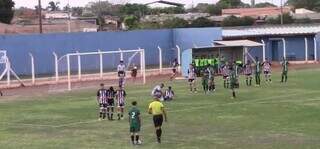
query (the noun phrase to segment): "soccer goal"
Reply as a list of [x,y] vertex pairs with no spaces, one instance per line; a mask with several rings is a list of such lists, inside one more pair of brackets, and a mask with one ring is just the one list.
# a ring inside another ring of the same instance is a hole
[[55,60],[55,81],[58,83],[64,80],[68,85],[68,90],[72,90],[72,83],[86,81],[111,80],[119,80],[116,70],[118,64],[120,60],[125,62],[126,70],[127,74],[125,78],[131,78],[130,69],[134,67],[138,69],[138,83],[140,82],[144,84],[146,83],[145,50],[138,48],[140,49],[128,50],[122,50],[122,49],[111,51],[105,51],[99,50],[96,52],[79,52],[69,53],[59,58],[57,54],[53,53]]

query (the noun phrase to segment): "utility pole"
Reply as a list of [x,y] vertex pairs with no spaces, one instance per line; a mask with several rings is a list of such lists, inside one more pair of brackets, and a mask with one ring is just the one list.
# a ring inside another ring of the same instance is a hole
[[38,11],[39,15],[39,33],[42,34],[43,33],[42,24],[42,11],[41,0],[38,0],[38,9],[39,13]]
[[280,3],[281,7],[281,12],[280,21],[282,22],[280,22],[282,26],[284,23],[284,21],[283,12],[284,14],[283,9],[283,0],[280,1],[281,5]]
[[69,0],[68,1],[67,7],[68,9],[68,31],[70,34],[71,30],[71,16],[70,9],[71,9],[70,5]]

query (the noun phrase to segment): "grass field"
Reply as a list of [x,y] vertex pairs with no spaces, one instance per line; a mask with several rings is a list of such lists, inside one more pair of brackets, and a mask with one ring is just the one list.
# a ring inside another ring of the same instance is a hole
[[155,138],[151,116],[147,114],[147,106],[151,99],[149,95],[151,90],[155,83],[142,86],[128,86],[127,91],[128,95],[127,107],[132,100],[137,100],[142,113],[143,124],[142,129],[143,146],[132,146],[129,140],[127,119],[120,121],[97,121],[97,106],[95,98],[96,89],[91,89],[38,97],[26,97],[26,100],[0,101],[0,149],[8,149],[79,149],[91,149],[96,148],[113,149],[139,148],[144,149],[192,149],[233,148],[253,149],[278,148],[285,149],[320,148],[320,84],[319,69],[308,70],[290,71],[289,76],[289,82],[285,84],[279,84],[279,74],[274,74],[272,84],[266,84],[262,82],[262,87],[245,87],[242,79],[237,99],[230,99],[230,91],[222,88],[221,78],[217,82],[217,93],[207,95],[201,93],[193,94],[189,93],[185,79],[166,83],[173,86],[177,96],[174,102],[165,103],[168,113],[169,122],[164,124],[162,145],[155,143]]

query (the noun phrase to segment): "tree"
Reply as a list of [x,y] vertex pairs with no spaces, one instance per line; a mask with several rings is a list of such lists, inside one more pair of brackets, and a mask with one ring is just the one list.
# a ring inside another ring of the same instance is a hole
[[128,16],[127,16],[124,18],[124,22],[125,24],[128,28],[128,30],[138,29],[139,27],[139,20],[136,16],[132,15]]
[[149,10],[149,9],[146,5],[138,4],[126,4],[120,7],[120,14],[124,16],[127,15],[133,15],[137,17],[138,18],[140,18],[145,15],[148,14]]
[[255,23],[255,19],[251,17],[248,17],[248,16],[240,18],[235,16],[230,16],[226,18],[222,21],[222,26],[249,26],[254,24]]
[[83,14],[84,8],[82,7],[72,7],[71,10],[73,16],[82,16]]
[[163,28],[185,28],[189,26],[189,25],[188,21],[187,21],[183,19],[177,18],[172,18],[174,19],[169,19],[163,22],[162,27]]
[[14,11],[13,8],[15,4],[12,0],[0,0],[0,22],[8,24],[10,24],[12,19],[14,15]]
[[108,1],[101,1],[97,2],[91,2],[87,5],[87,9],[91,11],[93,14],[97,16],[102,15],[102,16],[109,15],[115,16],[120,15],[120,7],[121,7],[120,5],[116,5],[111,3]]
[[190,27],[212,27],[216,26],[214,22],[204,17],[199,17],[201,18],[198,18],[192,21],[190,25]]
[[49,7],[50,11],[59,11],[60,9],[59,4],[61,3],[59,2],[50,1],[48,4],[49,4],[48,9]]
[[221,7],[217,5],[209,5],[207,8],[206,12],[212,15],[221,15],[222,11]]
[[277,7],[277,6],[271,3],[267,2],[263,3],[259,3],[254,6],[255,8],[259,8],[272,7]]
[[[283,24],[289,24],[294,23],[294,19],[293,18],[290,14],[286,13],[283,15]],[[267,19],[267,23],[270,24],[281,24],[281,15],[279,15],[275,18],[271,18]]]
[[288,0],[287,3],[287,4],[295,7],[296,8],[305,8],[310,10],[319,11],[320,9],[320,1],[318,0]]
[[149,13],[152,14],[163,14],[161,13],[168,14],[181,14],[186,12],[187,11],[183,8],[185,7],[168,7],[166,8],[157,8],[149,9]]
[[216,4],[223,9],[230,8],[235,8],[244,7],[248,7],[248,4],[243,3],[241,0],[221,0]]

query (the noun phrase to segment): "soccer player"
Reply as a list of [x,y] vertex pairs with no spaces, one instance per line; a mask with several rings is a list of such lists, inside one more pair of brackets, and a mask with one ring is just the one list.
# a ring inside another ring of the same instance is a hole
[[118,74],[119,80],[119,87],[124,87],[126,73],[125,75],[125,68],[126,70],[124,62],[125,61],[121,60],[119,65],[117,67]]
[[196,86],[195,83],[196,77],[196,73],[194,68],[192,64],[189,65],[188,74],[188,80],[190,88],[190,92],[197,92]]
[[252,65],[250,60],[248,60],[244,67],[244,74],[246,78],[246,84],[247,86],[251,86],[252,82]]
[[133,63],[133,67],[131,71],[131,76],[133,80],[133,83],[135,83],[137,75],[138,69],[136,65],[134,64]]
[[261,78],[260,80],[261,68],[261,62],[260,62],[258,57],[256,57],[255,70],[255,74],[256,86],[260,86]]
[[101,85],[100,83],[100,88],[97,92],[97,101],[99,105],[99,120],[104,119],[106,118],[106,114],[107,100],[107,96],[106,98],[107,94],[106,96],[107,90],[105,88],[103,82]]
[[156,85],[153,89],[151,93],[151,96],[154,97],[158,97],[159,96],[162,101],[163,97],[163,94],[162,89],[163,89],[165,85],[162,83],[160,85]]
[[124,114],[123,116],[124,111],[125,103],[126,92],[125,91],[123,88],[124,87],[118,87],[120,88],[116,91],[117,105],[117,109],[118,115],[117,113],[118,119],[118,120],[123,119]]
[[108,89],[106,93],[107,97],[107,104],[108,102],[107,108],[107,112],[108,120],[113,120],[114,106],[114,100],[116,93],[113,87],[111,86],[109,89],[109,91]]
[[141,126],[141,122],[140,111],[137,107],[137,102],[135,101],[132,102],[132,107],[129,111],[128,116],[129,114],[129,122],[131,137],[132,144],[136,145],[140,145],[141,143],[140,139],[139,138],[139,134]]
[[228,66],[229,68],[228,64],[225,64],[222,68],[222,74],[224,82],[224,88],[229,88],[229,72],[230,74],[229,70]]
[[161,126],[162,128],[163,119],[163,117],[166,123],[167,121],[167,117],[166,112],[164,108],[164,105],[159,101],[159,97],[155,97],[153,103],[152,101],[149,105],[148,113],[153,115],[153,120],[156,132],[157,140],[158,143],[161,143],[161,139],[162,131]]
[[215,91],[215,87],[214,76],[215,71],[213,67],[209,67],[208,69],[209,75],[208,81],[209,87],[209,91],[212,91],[210,92]]
[[235,88],[239,87],[238,86],[237,82],[238,84],[236,69],[235,69],[236,67],[235,66],[231,66],[230,68],[229,66],[230,74],[230,88],[232,92],[232,99],[236,98]]
[[177,73],[177,68],[179,65],[178,60],[176,59],[174,59],[172,63],[172,72],[173,72],[170,78],[170,82],[171,81],[176,77]]
[[209,90],[209,75],[210,71],[209,73],[208,68],[204,69],[204,71],[202,77],[202,83],[203,89],[205,94],[207,94],[207,93]]
[[288,76],[287,78],[288,71],[288,67],[289,63],[285,57],[283,57],[283,59],[281,63],[282,67],[281,82],[284,83],[282,82],[287,82],[287,80]]
[[269,81],[271,83],[272,82],[271,77],[271,62],[267,59],[263,62],[262,66],[263,64],[264,73],[266,82],[268,83]]
[[174,91],[173,91],[171,86],[169,86],[167,90],[165,90],[164,102],[165,101],[169,101],[173,100],[174,95],[175,95]]

